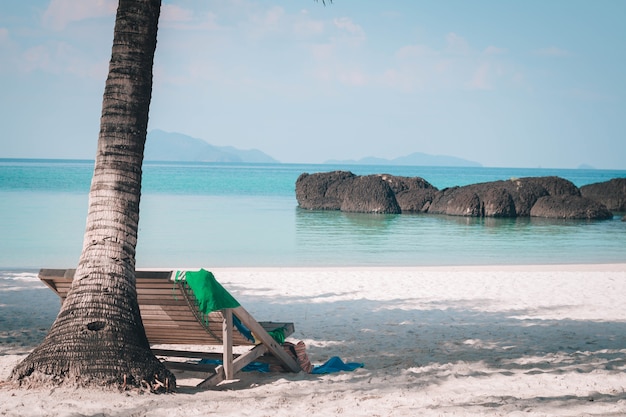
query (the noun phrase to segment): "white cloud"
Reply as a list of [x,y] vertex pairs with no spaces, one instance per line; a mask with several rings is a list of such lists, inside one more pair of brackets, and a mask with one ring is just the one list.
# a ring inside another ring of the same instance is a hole
[[51,55],[48,49],[41,45],[38,45],[27,50],[22,54],[24,70],[28,72],[32,71],[36,69],[43,69],[50,72],[58,72],[58,70],[52,63]]
[[286,20],[285,17],[285,10],[277,5],[268,9],[254,13],[249,16],[248,21],[243,23],[240,28],[243,32],[245,34],[251,38],[257,40],[262,39],[269,35],[283,32],[285,29],[284,25]]
[[507,52],[507,49],[493,46],[489,45],[483,52],[483,55],[491,56],[503,54]]
[[310,17],[310,12],[307,10],[301,10],[300,14],[295,20],[293,25],[293,29],[295,34],[301,36],[316,36],[324,33],[326,26],[325,22],[322,20],[315,20]]
[[491,68],[489,63],[482,63],[475,71],[468,85],[469,89],[476,90],[490,90],[493,88],[489,80],[490,72]]
[[447,58],[449,59],[441,59],[436,61],[432,66],[436,73],[441,74],[442,74],[449,71],[452,67],[454,67],[455,62],[454,60]]
[[161,7],[161,11],[159,20],[162,22],[190,22],[193,18],[193,12],[189,10],[176,5],[170,4],[163,4]]
[[251,22],[255,32],[263,33],[275,29],[282,23],[285,12],[283,8],[275,6],[263,11],[255,14],[250,17]]
[[311,46],[312,55],[316,61],[323,61],[331,59],[333,57],[335,48],[332,44],[316,44]]
[[543,56],[548,56],[559,57],[568,56],[571,54],[566,50],[562,49],[552,46],[553,47],[549,47],[540,49],[534,51],[535,54]]
[[15,69],[16,63],[16,57],[17,55],[15,46],[10,37],[9,30],[5,28],[0,27],[0,53],[2,57],[2,60],[0,60],[0,73],[1,73],[7,70],[10,71]]
[[358,60],[354,62],[349,59],[343,59],[341,52],[343,46],[332,43],[311,45],[311,52],[316,64],[311,72],[316,80],[328,83],[337,83],[350,86],[362,86],[366,85],[371,81],[371,77],[362,68]]
[[334,18],[331,24],[327,26],[324,21],[310,21],[312,25],[309,32],[310,37],[326,35],[322,43],[312,43],[309,48],[316,67],[311,72],[314,78],[325,83],[335,83],[350,86],[364,86],[372,81],[371,75],[363,69],[362,43],[366,39],[365,32],[361,26],[355,23],[349,18]]
[[27,49],[22,53],[20,61],[20,69],[26,72],[41,71],[54,74],[61,74],[63,73],[76,75],[82,77],[97,79],[101,80],[106,78],[108,67],[108,63],[105,59],[101,62],[86,60],[76,48],[65,42],[51,42],[53,41]]
[[282,18],[285,14],[284,9],[276,6],[272,8],[265,12],[262,22],[267,26],[275,26],[279,24]]
[[217,29],[219,26],[217,22],[217,17],[214,13],[210,12],[209,12],[204,15],[200,22],[201,23],[201,27],[203,27],[207,29]]
[[500,62],[498,56],[506,53],[507,49],[490,45],[481,52],[472,49],[468,42],[457,33],[451,32],[445,35],[445,46],[440,49],[435,49],[423,44],[407,45],[400,48],[394,54],[396,61],[391,62],[381,77],[382,83],[387,86],[405,92],[432,90],[491,90],[495,88],[494,80],[506,78],[508,72],[507,67]]
[[409,45],[400,48],[396,53],[396,57],[403,59],[414,59],[418,58],[431,57],[437,55],[437,52],[424,45]]
[[178,31],[191,30],[215,30],[219,28],[217,21],[217,17],[213,12],[209,12],[202,14],[195,13],[191,10],[172,4],[163,4],[161,7],[161,12],[159,20],[159,29],[165,28],[170,29],[174,29]]
[[69,23],[82,20],[106,16],[115,15],[117,7],[117,0],[52,0],[43,15],[43,22],[45,26],[55,30],[63,30]]
[[454,54],[458,54],[465,55],[470,53],[470,49],[468,44],[466,40],[462,37],[453,32],[446,34],[447,51]]
[[368,78],[364,73],[359,70],[348,70],[341,72],[338,76],[338,80],[343,84],[354,86],[362,86],[367,84]]
[[388,87],[405,92],[411,92],[417,89],[422,91],[423,87],[423,83],[415,73],[413,72],[402,71],[398,69],[387,69],[382,76],[382,83]]
[[307,19],[297,20],[293,25],[293,30],[296,35],[303,37],[307,37],[319,35],[323,33],[325,29],[325,25],[323,21],[319,21]]
[[8,43],[9,39],[9,30],[6,28],[0,28],[0,43],[3,44]]
[[333,80],[334,79],[332,71],[328,68],[322,67],[320,66],[312,71],[313,77],[317,80],[324,82],[329,82]]
[[366,39],[365,33],[363,29],[360,25],[356,24],[349,18],[345,17],[341,18],[334,18],[333,22],[335,26],[342,31],[350,35],[353,39],[361,41]]

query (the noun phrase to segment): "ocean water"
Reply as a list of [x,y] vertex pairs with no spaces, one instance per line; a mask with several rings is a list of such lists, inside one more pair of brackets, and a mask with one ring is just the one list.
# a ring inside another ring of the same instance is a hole
[[[385,173],[407,176],[420,176],[439,188],[517,177],[555,175],[568,179],[578,186],[626,176],[626,171],[434,167],[276,164],[160,163],[148,162],[144,165],[144,177],[140,214],[137,267],[147,267],[316,266],[406,266],[439,265],[591,263],[626,262],[626,222],[620,222],[623,213],[615,213],[614,220],[602,221],[550,220],[533,218],[511,219],[481,219],[421,214],[384,215],[344,213],[336,211],[307,211],[298,208],[295,196],[295,181],[300,174],[344,169],[359,174]],[[37,269],[43,267],[75,267],[80,255],[86,218],[89,186],[93,169],[93,161],[53,160],[4,160],[0,164],[0,270]]]

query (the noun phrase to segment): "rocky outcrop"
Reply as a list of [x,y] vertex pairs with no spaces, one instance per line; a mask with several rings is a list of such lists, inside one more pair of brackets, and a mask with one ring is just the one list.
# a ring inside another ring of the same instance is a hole
[[438,192],[437,188],[433,187],[431,188],[426,188],[410,189],[402,191],[396,194],[396,199],[400,207],[402,212],[411,213],[411,212],[416,213],[427,212],[432,201]]
[[313,174],[304,173],[299,176],[296,182],[296,198],[301,208],[313,210],[340,210],[346,188],[350,186],[356,175],[347,171],[332,171],[334,172]]
[[539,198],[552,195],[580,195],[578,188],[571,182],[558,177],[530,177],[524,178],[475,184],[443,190],[436,195],[428,209],[429,213],[476,217],[527,217],[531,215],[531,210]]
[[575,219],[605,219],[612,218],[612,213],[602,203],[581,196],[581,191],[571,182],[559,177],[532,177],[482,183],[439,190],[423,179],[418,177],[410,178],[385,174],[362,176],[357,176],[347,171],[336,171],[328,173],[302,174],[296,182],[296,197],[301,208],[321,210],[339,210],[351,212],[388,213],[412,212],[474,217],[526,217],[530,216]]
[[480,207],[481,203],[480,198],[475,191],[467,187],[453,187],[442,190],[435,195],[427,210],[428,213],[437,214],[444,214],[460,216],[478,217],[480,214]]
[[351,183],[350,186],[345,188],[343,198],[340,209],[345,212],[376,213],[385,213],[396,214],[402,212],[396,200],[395,194],[389,184],[378,175],[369,175],[355,178]]
[[397,176],[386,174],[380,174],[379,176],[385,181],[389,184],[395,194],[401,193],[401,192],[419,189],[432,189],[436,190],[436,188],[422,178],[418,177],[411,177]]
[[616,178],[609,181],[582,186],[580,190],[582,196],[593,200],[603,204],[610,210],[626,212],[626,178]]
[[502,181],[497,183],[484,183],[445,189],[438,193],[433,200],[428,210],[429,213],[440,214],[475,217],[516,217],[516,211],[513,197],[508,189],[504,185]]
[[530,216],[531,209],[539,198],[549,195],[580,195],[579,190],[572,182],[559,177],[551,176],[546,177],[528,177],[506,181],[509,185],[513,193],[517,215],[520,216]]
[[341,210],[347,212],[380,213],[387,213],[396,214],[401,212],[393,190],[389,183],[381,175],[358,176],[346,171],[336,171],[331,173],[301,174],[296,182],[296,198],[301,208],[319,210]]
[[534,217],[554,218],[565,219],[611,219],[613,215],[606,206],[593,200],[584,197],[572,195],[558,195],[554,196],[546,196],[539,199],[533,207],[530,214]]
[[425,211],[438,190],[424,179],[419,177],[411,177],[395,176],[387,174],[383,174],[379,176],[389,184],[395,195],[396,200],[400,208],[401,212],[421,212]]

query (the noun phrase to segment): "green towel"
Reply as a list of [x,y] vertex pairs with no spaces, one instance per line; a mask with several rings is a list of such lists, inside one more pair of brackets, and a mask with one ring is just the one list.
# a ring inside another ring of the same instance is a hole
[[229,308],[235,308],[241,306],[223,286],[217,281],[212,273],[201,268],[199,271],[177,271],[175,280],[178,282],[183,278],[191,289],[197,301],[199,311],[204,314],[208,314],[212,312]]
[[283,345],[285,341],[284,327],[282,327],[269,331],[268,332],[268,333],[275,341],[281,345]]
[[[230,308],[235,308],[240,306],[236,299],[217,281],[212,273],[201,268],[199,271],[176,271],[175,282],[184,281],[191,289],[193,294],[196,299],[198,310],[201,314],[204,320],[208,323],[208,314],[212,312]],[[245,327],[235,315],[233,315],[233,322],[238,331],[252,342],[256,341],[255,340],[250,330]],[[273,339],[282,345],[285,341],[284,328],[279,328],[272,331],[268,332]]]

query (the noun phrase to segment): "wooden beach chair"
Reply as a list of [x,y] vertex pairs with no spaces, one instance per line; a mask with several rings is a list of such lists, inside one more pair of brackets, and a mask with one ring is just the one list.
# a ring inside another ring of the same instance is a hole
[[[237,372],[253,362],[267,362],[280,365],[287,371],[300,372],[300,367],[296,362],[268,332],[282,328],[285,338],[294,332],[294,323],[266,322],[257,322],[243,307],[227,308],[207,314],[203,314],[199,312],[194,294],[184,280],[176,280],[176,271],[166,270],[136,270],[136,285],[141,316],[150,345],[197,345],[214,348],[211,352],[191,351],[180,349],[176,346],[172,349],[152,349],[156,356],[169,358],[164,363],[168,368],[204,372],[210,375],[196,386],[204,388],[214,386],[225,380],[232,380]],[[64,300],[71,285],[76,269],[41,269],[38,277]],[[233,346],[246,346],[245,353],[233,354]],[[254,336],[254,342],[245,336],[247,328]],[[221,347],[221,352],[215,351],[215,346]],[[220,359],[222,364],[215,364],[215,359]],[[214,362],[207,364],[202,362]]]

